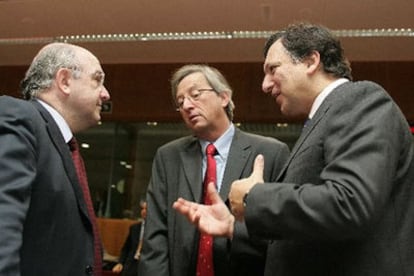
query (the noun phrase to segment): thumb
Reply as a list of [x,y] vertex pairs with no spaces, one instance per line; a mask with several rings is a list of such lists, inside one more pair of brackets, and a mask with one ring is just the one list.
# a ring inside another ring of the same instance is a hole
[[263,178],[264,164],[264,158],[262,154],[259,154],[255,159],[253,169],[253,171],[250,177],[255,183],[262,183],[264,182]]

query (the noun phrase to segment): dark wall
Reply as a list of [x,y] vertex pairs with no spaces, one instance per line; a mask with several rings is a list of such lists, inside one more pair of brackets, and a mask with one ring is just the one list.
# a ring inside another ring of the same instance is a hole
[[[169,79],[173,71],[181,64],[170,64],[139,64],[103,65],[106,76],[106,86],[111,93],[112,109],[112,114],[104,114],[103,119],[107,121],[136,122],[146,121],[173,122],[181,120],[175,111],[170,94]],[[289,122],[281,114],[273,99],[261,92],[261,83],[263,75],[261,63],[210,63],[222,71],[229,81],[234,91],[234,101],[236,105],[235,116],[235,122],[260,122],[264,123],[283,122]],[[414,62],[352,62],[354,80],[371,80],[383,85],[400,107],[410,123],[414,123]],[[27,67],[22,66],[0,67],[0,94],[6,94],[20,97],[19,90],[19,83],[22,78]]]

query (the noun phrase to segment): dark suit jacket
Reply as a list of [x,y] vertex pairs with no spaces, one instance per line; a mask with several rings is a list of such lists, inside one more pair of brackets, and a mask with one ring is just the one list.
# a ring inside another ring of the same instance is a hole
[[[177,213],[172,207],[173,202],[179,197],[194,201],[200,202],[202,194],[202,155],[199,141],[194,137],[185,137],[169,143],[159,148],[156,154],[153,166],[152,175],[148,190],[147,199],[148,205],[143,250],[138,270],[140,276],[148,275],[178,276],[195,275],[199,235],[198,230],[183,216]],[[255,157],[260,153],[264,155],[265,163],[264,178],[268,181],[275,179],[288,155],[288,146],[274,139],[245,133],[236,129],[230,150],[220,192],[222,199],[226,201],[232,181],[251,175]],[[214,256],[215,276],[228,275],[258,275],[263,274],[266,245],[265,241],[249,239],[244,224],[238,223],[236,227],[245,229],[239,235],[235,236],[232,242],[224,238],[214,238]]]
[[50,114],[36,101],[29,102],[8,97],[3,95],[0,99],[0,235],[0,275],[26,275],[30,276],[61,275],[86,275],[92,271],[93,259],[93,234],[82,192],[79,185],[69,149],[63,138],[61,133]]
[[276,240],[269,245],[266,268],[266,275],[294,276],[299,275],[395,276],[414,275],[414,159],[413,138],[406,121],[399,109],[386,92],[379,86],[371,82],[349,82],[339,86],[328,96],[317,111],[311,122],[303,132],[292,151],[291,156],[276,183],[256,186],[251,190],[247,199],[246,222],[249,232],[253,235]]
[[141,228],[142,223],[140,222],[130,226],[128,235],[123,245],[119,259],[119,263],[123,264],[123,269],[121,275],[124,276],[137,276],[137,271],[138,261],[134,258],[137,250]]

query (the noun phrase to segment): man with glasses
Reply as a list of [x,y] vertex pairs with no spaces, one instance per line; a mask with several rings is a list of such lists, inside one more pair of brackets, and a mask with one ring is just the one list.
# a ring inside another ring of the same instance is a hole
[[216,150],[214,157],[216,165],[215,184],[223,200],[227,200],[230,185],[234,180],[246,177],[251,173],[254,159],[257,154],[263,154],[267,161],[264,171],[264,178],[269,181],[276,178],[289,153],[288,146],[275,139],[246,133],[236,128],[232,123],[234,104],[232,100],[232,90],[224,77],[217,69],[204,65],[185,65],[174,73],[171,80],[172,96],[186,126],[192,131],[193,135],[175,140],[159,148],[154,159],[152,175],[147,194],[148,214],[143,249],[139,266],[139,275],[161,275],[166,276],[203,275],[205,266],[212,268],[208,275],[222,276],[235,275],[263,275],[266,250],[266,242],[249,238],[242,222],[235,224],[242,231],[231,240],[224,238],[214,238],[212,254],[213,261],[211,267],[199,259],[201,245],[199,232],[194,226],[172,209],[173,202],[179,197],[198,202],[203,202],[203,180],[208,164],[204,153],[209,144],[213,144]]
[[27,101],[7,96],[0,96],[0,275],[19,275],[23,276],[46,275],[102,275],[102,249],[85,175],[73,135],[97,124],[101,119],[100,114],[102,103],[111,97],[104,85],[104,72],[98,59],[89,51],[78,46],[64,43],[52,43],[43,47],[36,56],[27,71],[21,85],[23,94]]

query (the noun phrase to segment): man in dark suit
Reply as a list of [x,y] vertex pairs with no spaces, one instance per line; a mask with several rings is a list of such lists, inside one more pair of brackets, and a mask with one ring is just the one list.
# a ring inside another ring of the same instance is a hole
[[383,88],[372,82],[351,82],[351,70],[345,58],[339,41],[323,26],[297,23],[271,36],[265,47],[263,91],[274,96],[284,115],[311,119],[300,136],[284,168],[275,183],[263,185],[262,169],[267,160],[260,157],[256,159],[254,171],[250,177],[233,183],[229,196],[233,217],[211,187],[210,192],[214,199],[213,207],[202,206],[180,199],[173,206],[204,231],[216,235],[235,236],[238,230],[232,226],[235,219],[245,221],[250,235],[275,240],[269,244],[266,265],[266,275],[344,275],[349,276],[414,275],[414,157],[413,138],[403,114]]
[[[264,170],[264,176],[267,181],[274,180],[285,162],[289,151],[287,145],[275,139],[246,133],[238,129],[232,124],[233,114],[232,90],[222,74],[217,69],[203,65],[186,65],[176,71],[171,81],[173,99],[187,127],[192,130],[194,136],[182,137],[159,148],[154,159],[152,175],[147,194],[148,211],[142,256],[139,265],[139,276],[152,275],[174,276],[196,275],[200,232],[183,217],[178,215],[171,207],[178,196],[199,202],[202,200],[203,180],[206,164],[204,152],[208,143],[213,143],[218,152],[214,158],[217,163],[216,184],[223,199],[227,199],[231,182],[247,176],[251,173],[254,157],[258,154],[263,154],[269,160]],[[266,242],[259,239],[250,239],[242,222],[235,224],[241,231],[230,240],[225,238],[216,238],[213,242],[214,276],[242,275],[263,275],[266,249]]]
[[22,88],[26,101],[6,96],[0,97],[0,242],[0,275],[93,275],[99,275],[99,269],[94,271],[93,265],[101,261],[94,259],[94,239],[98,242],[100,238],[93,234],[93,217],[87,212],[86,195],[82,191],[67,142],[72,138],[73,134],[97,124],[100,120],[100,111],[102,102],[109,99],[109,94],[103,84],[104,74],[98,59],[86,49],[73,45],[61,43],[52,43],[41,49],[30,66],[22,83]]

